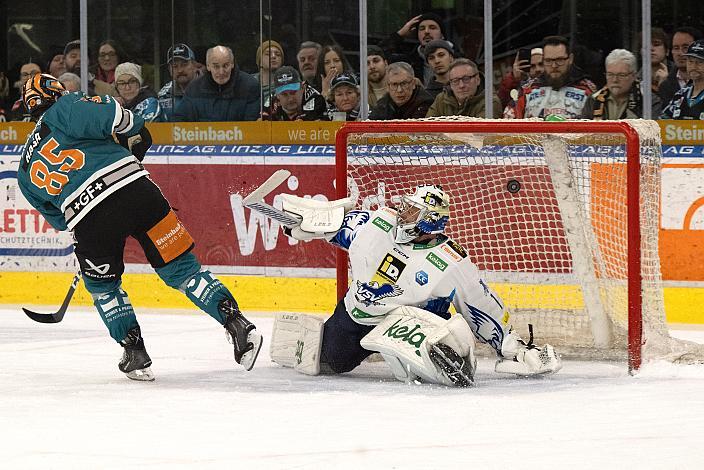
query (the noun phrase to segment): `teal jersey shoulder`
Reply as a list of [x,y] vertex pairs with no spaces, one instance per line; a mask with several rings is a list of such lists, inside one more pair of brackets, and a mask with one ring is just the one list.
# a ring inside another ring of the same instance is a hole
[[[18,171],[18,184],[23,194],[34,207],[39,210],[53,227],[64,231],[67,227],[62,207],[67,198],[72,197],[100,171],[127,158],[134,158],[129,151],[115,142],[112,137],[115,127],[123,118],[123,108],[110,96],[89,97],[79,92],[64,95],[42,115],[26,141]],[[138,134],[145,122],[134,115],[132,123],[127,135]]]

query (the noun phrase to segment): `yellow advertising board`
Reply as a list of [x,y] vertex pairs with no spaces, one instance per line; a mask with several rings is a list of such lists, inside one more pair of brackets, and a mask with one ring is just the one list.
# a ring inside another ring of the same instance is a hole
[[335,131],[343,124],[339,122],[308,122],[295,121],[291,122],[212,122],[190,123],[152,123],[148,124],[154,143],[166,145],[234,145],[279,144],[283,145],[306,144],[334,145]]
[[664,120],[658,122],[661,129],[661,137],[663,145],[704,145],[704,121],[696,120]]
[[[186,145],[249,144],[321,144],[334,145],[335,131],[341,127],[342,122],[308,122],[295,121],[291,122],[212,122],[190,123],[149,123],[148,126],[153,136],[154,142],[158,144]],[[664,120],[658,122],[661,128],[662,141],[664,145],[704,145],[704,121],[682,120]],[[0,144],[23,144],[29,131],[33,128],[33,123],[17,122],[0,123]]]
[[22,122],[0,122],[0,145],[19,144],[24,144],[29,133],[34,127],[34,123]]

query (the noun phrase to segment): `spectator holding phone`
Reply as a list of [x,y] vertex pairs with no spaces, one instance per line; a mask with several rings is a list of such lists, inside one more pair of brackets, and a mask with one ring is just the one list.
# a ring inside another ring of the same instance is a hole
[[504,118],[511,119],[515,118],[519,119],[536,117],[543,118],[552,114],[560,116],[566,119],[579,119],[588,97],[596,91],[596,87],[592,81],[588,79],[586,73],[574,65],[574,56],[571,49],[569,40],[562,36],[549,36],[544,39],[543,50],[543,62],[546,70],[539,76],[526,82],[521,88],[516,99],[511,101],[504,111]]
[[538,47],[533,49],[524,48],[520,48],[513,63],[512,70],[507,73],[502,80],[497,91],[497,95],[501,102],[502,108],[507,106],[512,99],[511,94],[512,90],[516,90],[516,96],[520,87],[526,83],[529,79],[533,79],[539,76],[544,72],[543,57],[543,49]]

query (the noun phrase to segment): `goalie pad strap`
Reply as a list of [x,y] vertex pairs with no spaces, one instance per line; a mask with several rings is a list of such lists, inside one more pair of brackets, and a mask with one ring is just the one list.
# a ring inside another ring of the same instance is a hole
[[449,320],[445,320],[427,311],[415,307],[403,306],[392,311],[368,334],[360,342],[365,349],[380,352],[389,365],[395,377],[399,380],[408,382],[419,378],[425,382],[445,384],[451,386],[456,384],[441,370],[436,366],[430,355],[431,346],[438,343],[447,344],[461,356],[475,365],[474,352],[474,337],[466,321],[460,316],[454,316]]
[[286,313],[276,314],[271,340],[270,349],[271,359],[278,364],[287,367],[292,367],[299,372],[309,375],[318,375],[320,371],[320,354],[322,342],[324,319],[311,315]]

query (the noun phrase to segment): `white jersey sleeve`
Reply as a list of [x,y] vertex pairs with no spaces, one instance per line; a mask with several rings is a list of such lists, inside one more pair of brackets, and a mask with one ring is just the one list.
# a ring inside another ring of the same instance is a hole
[[501,299],[487,284],[482,278],[478,269],[469,259],[465,258],[459,263],[453,266],[446,280],[449,284],[453,285],[455,290],[452,301],[456,311],[464,317],[478,340],[489,345],[500,354],[502,342],[509,329],[509,322],[510,316]]
[[359,210],[353,210],[346,213],[341,227],[329,242],[334,245],[348,251],[352,243],[361,229],[363,227],[371,220],[371,214],[369,211]]

